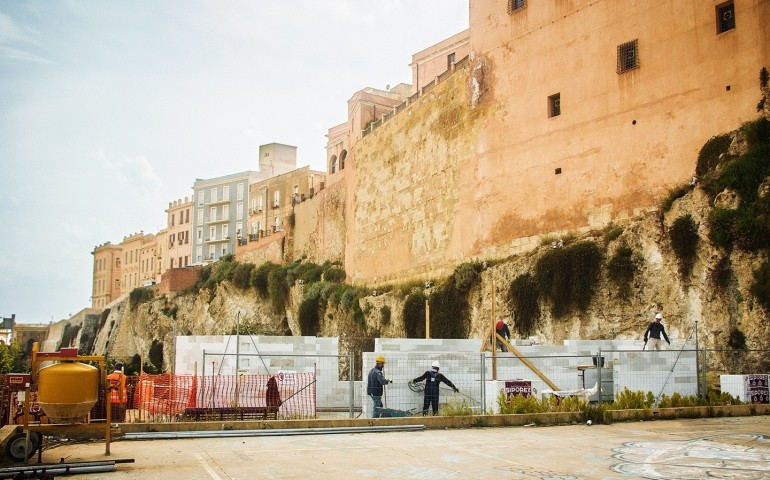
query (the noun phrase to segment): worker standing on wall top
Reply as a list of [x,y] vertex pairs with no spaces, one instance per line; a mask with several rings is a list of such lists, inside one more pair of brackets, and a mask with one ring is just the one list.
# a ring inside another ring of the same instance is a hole
[[649,337],[649,349],[660,351],[661,349],[661,333],[668,344],[670,345],[670,341],[665,331],[665,327],[662,325],[661,321],[663,317],[661,313],[657,313],[655,316],[655,321],[650,323],[644,335],[645,344],[647,344]]
[[111,422],[124,422],[125,418],[127,397],[126,390],[126,378],[123,372],[123,363],[117,362],[112,373],[107,376],[108,385],[110,390],[111,414]]
[[381,410],[383,407],[382,398],[384,391],[384,386],[393,381],[385,378],[383,372],[385,362],[385,358],[382,356],[377,356],[375,366],[369,371],[367,382],[367,394],[372,398],[373,404],[373,418],[380,418],[382,415]]
[[439,388],[441,381],[454,390],[454,392],[458,392],[458,388],[447,378],[443,374],[439,373],[440,365],[438,361],[434,361],[431,366],[431,370],[426,371],[423,375],[412,380],[408,383],[413,384],[425,380],[426,382],[424,393],[423,416],[427,416],[429,405],[432,406],[433,415],[438,415],[439,393]]
[[[508,341],[510,341],[511,336],[509,328],[507,324],[501,319],[496,322],[496,334],[504,338]],[[507,350],[503,343],[497,340],[497,345],[503,353]]]

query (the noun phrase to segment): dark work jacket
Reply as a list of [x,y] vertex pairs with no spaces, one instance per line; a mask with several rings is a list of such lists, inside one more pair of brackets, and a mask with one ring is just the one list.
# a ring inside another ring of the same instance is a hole
[[375,366],[375,367],[371,369],[368,375],[367,384],[367,395],[379,396],[383,396],[383,387],[387,382],[382,373],[382,369]]
[[419,377],[413,379],[413,382],[419,382],[426,379],[425,396],[433,396],[438,397],[439,393],[439,386],[442,381],[453,389],[457,389],[454,384],[442,374],[435,370],[429,370]]
[[662,323],[655,321],[650,323],[644,337],[645,342],[650,338],[660,339],[662,334],[667,343],[671,344],[666,334],[665,329]]

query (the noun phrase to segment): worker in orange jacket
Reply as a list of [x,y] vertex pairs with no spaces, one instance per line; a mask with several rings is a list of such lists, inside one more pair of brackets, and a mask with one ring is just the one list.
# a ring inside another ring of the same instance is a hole
[[123,364],[120,362],[116,362],[114,371],[107,376],[109,391],[109,397],[111,404],[111,417],[110,421],[115,422],[124,422],[125,418],[127,397],[126,390],[126,377],[123,372]]

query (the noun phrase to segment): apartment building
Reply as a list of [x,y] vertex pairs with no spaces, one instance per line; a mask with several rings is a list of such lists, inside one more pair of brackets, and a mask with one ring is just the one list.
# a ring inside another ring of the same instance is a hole
[[192,212],[194,207],[192,199],[185,197],[183,201],[182,199],[170,202],[166,211],[167,215],[167,239],[164,243],[167,247],[161,257],[161,265],[160,274],[164,273],[167,269],[184,267],[192,264]]
[[248,242],[253,242],[272,234],[284,231],[288,226],[289,218],[294,206],[314,196],[316,192],[324,188],[326,176],[324,172],[311,170],[308,165],[295,170],[254,183],[249,188],[248,235],[239,237],[239,245],[244,245]]
[[124,237],[120,245],[122,253],[121,290],[121,294],[125,294],[142,285],[140,276],[141,266],[141,253],[143,244],[144,232],[139,232]]
[[193,186],[194,194],[194,210],[192,226],[193,236],[193,264],[198,265],[208,262],[216,261],[224,255],[235,254],[237,239],[245,237],[248,219],[247,209],[249,204],[249,186],[265,179],[288,172],[296,168],[296,147],[275,143],[259,146],[259,171],[247,171],[210,179],[196,179]]
[[122,249],[121,245],[111,244],[109,241],[103,244],[95,247],[91,253],[94,257],[93,266],[92,293],[92,308],[96,308],[103,309],[108,304],[120,296],[121,292],[122,262]]
[[453,65],[469,55],[470,51],[470,29],[463,31],[412,55],[412,62],[410,66],[412,70],[412,79],[411,94],[417,94],[424,87],[435,80],[441,74],[451,69]]

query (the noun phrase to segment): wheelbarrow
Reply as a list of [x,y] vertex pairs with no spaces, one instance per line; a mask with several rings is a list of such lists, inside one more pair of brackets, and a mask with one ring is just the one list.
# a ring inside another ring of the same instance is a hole
[[380,407],[376,407],[374,410],[377,415],[378,413],[380,418],[408,417],[412,416],[416,413],[417,409],[407,410],[401,410],[389,408]]

